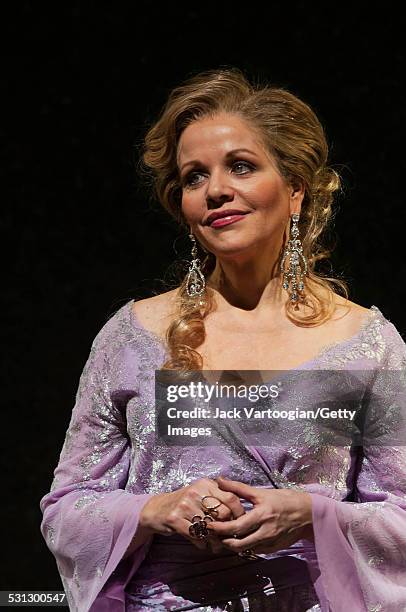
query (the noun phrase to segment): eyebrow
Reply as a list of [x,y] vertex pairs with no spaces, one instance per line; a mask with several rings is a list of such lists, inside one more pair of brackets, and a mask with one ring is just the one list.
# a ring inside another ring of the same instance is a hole
[[[226,153],[225,158],[227,159],[233,156],[237,153],[244,152],[246,152],[253,155],[256,155],[256,153],[246,148],[237,148]],[[181,172],[186,166],[193,165],[197,164],[196,165],[200,164],[199,160],[191,160],[182,165],[180,169]]]

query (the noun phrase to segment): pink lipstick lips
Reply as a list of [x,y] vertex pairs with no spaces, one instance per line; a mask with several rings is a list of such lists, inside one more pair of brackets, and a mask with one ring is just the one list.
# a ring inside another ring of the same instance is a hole
[[220,219],[230,218],[236,216],[240,217],[245,215],[249,213],[249,210],[245,210],[229,208],[223,208],[225,209],[220,209],[212,211],[206,218],[205,225],[211,226]]
[[247,215],[244,214],[240,215],[232,215],[220,218],[213,221],[210,225],[210,227],[216,228],[235,223],[243,219]]

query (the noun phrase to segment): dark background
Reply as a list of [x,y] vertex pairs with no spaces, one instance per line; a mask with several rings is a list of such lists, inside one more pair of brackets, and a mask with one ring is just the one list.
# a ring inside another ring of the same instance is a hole
[[176,257],[189,255],[188,241],[166,214],[150,202],[149,192],[136,175],[137,151],[148,124],[153,121],[171,89],[196,71],[232,66],[291,90],[313,106],[325,127],[331,147],[331,163],[343,176],[345,193],[338,202],[335,230],[339,239],[333,260],[335,270],[350,282],[352,300],[367,307],[374,304],[405,334],[404,289],[405,263],[399,247],[404,247],[405,105],[403,22],[399,15],[364,4],[340,4],[319,10],[308,3],[268,3],[160,4],[140,1],[111,3],[77,2],[61,3],[17,2],[3,14],[2,57],[2,180],[7,196],[2,206],[3,279],[3,298],[6,306],[2,329],[6,359],[3,416],[5,458],[2,512],[4,564],[0,589],[62,589],[55,563],[40,534],[39,500],[49,489],[69,419],[79,378],[93,339],[110,315],[129,299],[149,296]]

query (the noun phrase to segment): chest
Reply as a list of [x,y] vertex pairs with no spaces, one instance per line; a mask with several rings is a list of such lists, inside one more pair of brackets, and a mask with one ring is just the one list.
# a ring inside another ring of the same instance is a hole
[[231,329],[225,325],[221,330],[215,325],[207,324],[206,329],[206,338],[203,344],[198,349],[203,359],[203,369],[222,370],[276,370],[293,369],[314,358],[327,346],[336,341],[336,336],[331,327],[282,329],[243,329],[239,328]]

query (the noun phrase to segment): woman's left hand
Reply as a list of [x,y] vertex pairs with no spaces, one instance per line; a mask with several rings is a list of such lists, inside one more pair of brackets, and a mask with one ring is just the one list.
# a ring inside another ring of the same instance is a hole
[[312,523],[312,501],[309,493],[290,489],[268,489],[256,488],[240,482],[226,479],[220,476],[216,480],[220,489],[230,492],[253,503],[253,509],[238,518],[224,522],[215,521],[208,524],[208,529],[221,540],[222,544],[236,553],[251,549],[256,553],[270,553],[287,548],[295,542],[301,539],[307,539],[314,542]]

